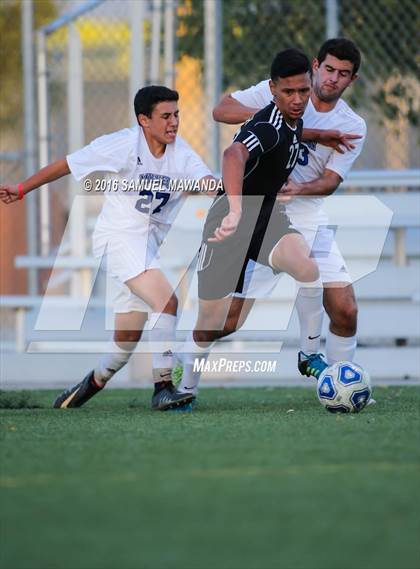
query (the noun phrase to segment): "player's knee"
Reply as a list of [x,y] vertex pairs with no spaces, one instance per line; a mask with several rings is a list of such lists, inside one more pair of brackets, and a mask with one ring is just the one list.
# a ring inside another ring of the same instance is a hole
[[319,279],[319,271],[316,262],[312,259],[309,258],[302,262],[296,270],[294,277],[297,280],[301,282],[313,282]]
[[352,335],[356,334],[357,328],[357,318],[358,310],[356,302],[352,301],[348,301],[340,306],[335,308],[330,316],[331,321],[333,326],[340,329],[344,333],[347,335]]
[[142,331],[138,330],[115,330],[114,335],[114,340],[117,345],[122,349],[128,351],[132,351],[139,340],[140,340]]

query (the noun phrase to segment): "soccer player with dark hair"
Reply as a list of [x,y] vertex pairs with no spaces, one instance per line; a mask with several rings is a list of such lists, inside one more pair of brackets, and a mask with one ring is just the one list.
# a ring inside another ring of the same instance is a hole
[[[184,140],[177,136],[179,122],[178,93],[163,86],[149,86],[139,90],[135,97],[134,108],[138,123],[135,127],[125,129],[99,137],[83,148],[47,166],[20,184],[0,186],[0,198],[6,205],[23,198],[25,194],[70,173],[78,180],[94,172],[110,172],[111,180],[118,185],[117,191],[108,192],[93,235],[93,252],[99,259],[106,253],[107,269],[116,285],[118,292],[114,301],[115,323],[114,337],[109,350],[83,380],[57,397],[53,407],[62,408],[80,407],[103,388],[115,373],[127,363],[142,334],[142,330],[151,310],[149,340],[163,344],[166,348],[152,357],[154,388],[152,409],[163,410],[191,400],[190,394],[177,394],[171,380],[173,342],[175,338],[177,299],[159,264],[159,248],[173,221],[182,192],[169,192],[171,179],[210,179],[211,172],[201,159]],[[140,185],[132,191],[125,191],[133,182]]]
[[[285,204],[287,213],[294,227],[302,233],[319,267],[323,288],[318,291],[330,320],[326,344],[326,359],[329,364],[343,360],[352,361],[356,348],[357,306],[351,279],[344,260],[334,240],[334,231],[328,224],[328,218],[322,208],[323,198],[334,193],[346,176],[362,149],[366,135],[366,123],[341,97],[345,90],[357,80],[361,59],[360,51],[352,40],[345,38],[332,38],[323,43],[316,58],[312,61],[312,92],[303,117],[304,128],[338,129],[343,132],[361,134],[360,138],[353,141],[353,147],[343,154],[314,140],[307,140],[301,144],[296,166],[280,194],[290,201]],[[316,290],[301,288],[297,295],[296,306],[301,328],[301,336],[298,366],[302,374],[309,376],[317,373],[324,365],[322,356],[319,352],[323,313],[321,302],[318,314],[308,309]],[[231,124],[245,122],[273,99],[269,80],[265,80],[252,87],[224,96],[213,112],[215,120]],[[231,332],[239,326],[257,298],[268,296],[278,283],[279,275],[275,275],[265,265],[249,263],[245,277],[248,286],[246,297],[238,293],[232,303],[226,326]],[[283,171],[278,168],[278,181],[283,180]]]
[[[302,236],[291,223],[284,210],[284,205],[277,200],[277,194],[292,172],[298,158],[302,138],[324,144],[331,143],[331,131],[313,130],[302,132],[302,118],[310,96],[311,83],[309,59],[297,49],[288,49],[277,54],[272,63],[269,87],[272,101],[244,124],[237,133],[232,144],[225,150],[223,158],[223,190],[213,203],[206,218],[198,264],[199,312],[195,329],[188,338],[191,350],[184,358],[183,375],[179,389],[184,393],[196,393],[199,375],[193,368],[195,357],[207,357],[212,342],[232,332],[224,326],[233,295],[243,291],[246,266],[249,261],[261,263],[271,275],[286,271],[297,280],[300,287],[310,292],[306,308],[308,312],[319,312],[319,295],[313,293],[322,287],[316,262],[310,256],[310,249]],[[336,131],[335,135],[348,149],[354,146]]]
[[351,73],[350,75],[352,79],[355,79],[359,70],[361,62],[361,56],[360,51],[354,42],[349,39],[341,37],[342,38],[332,38],[325,41],[320,48],[316,59],[319,67],[325,61],[329,55],[330,56],[342,61],[349,61],[352,65]]

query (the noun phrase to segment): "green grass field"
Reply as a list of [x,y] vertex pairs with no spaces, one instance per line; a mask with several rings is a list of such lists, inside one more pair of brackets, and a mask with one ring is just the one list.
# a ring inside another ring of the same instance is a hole
[[37,390],[26,401],[17,394],[2,393],[3,407],[36,404],[42,408],[1,409],[1,565],[6,569],[92,569],[191,569],[348,568],[407,569],[420,567],[420,461],[419,388],[376,389],[377,406],[354,416],[330,415],[321,408],[310,389],[262,389],[203,390],[199,408],[191,414],[149,412],[149,391],[108,390],[80,410],[55,410],[48,408],[55,393]]

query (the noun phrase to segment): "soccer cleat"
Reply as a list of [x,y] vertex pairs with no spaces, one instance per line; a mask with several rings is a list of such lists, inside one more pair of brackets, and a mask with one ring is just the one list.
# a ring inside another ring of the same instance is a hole
[[94,381],[94,371],[91,371],[83,380],[83,381],[73,387],[66,390],[60,395],[56,399],[53,404],[53,408],[73,408],[80,407],[90,399],[97,393],[104,388],[98,386]]
[[152,396],[152,402],[151,406],[152,410],[159,410],[164,411],[170,409],[175,408],[183,404],[190,403],[194,398],[193,394],[185,393],[178,393],[172,383],[173,382],[168,382],[168,386],[163,388]]
[[329,367],[324,358],[324,354],[318,353],[307,355],[301,350],[298,354],[298,368],[301,374],[308,377],[312,376],[318,379],[322,372],[328,367]]
[[177,407],[175,407],[167,409],[167,412],[186,413],[192,413],[194,409],[195,405],[195,400],[188,402],[179,404]]

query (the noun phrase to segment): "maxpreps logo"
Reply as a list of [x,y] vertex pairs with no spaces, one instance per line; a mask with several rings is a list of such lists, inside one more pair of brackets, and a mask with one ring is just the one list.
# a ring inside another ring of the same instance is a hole
[[203,372],[226,373],[275,373],[277,366],[277,360],[233,360],[222,357],[212,361],[210,361],[205,358],[194,358],[193,371],[203,373]]

